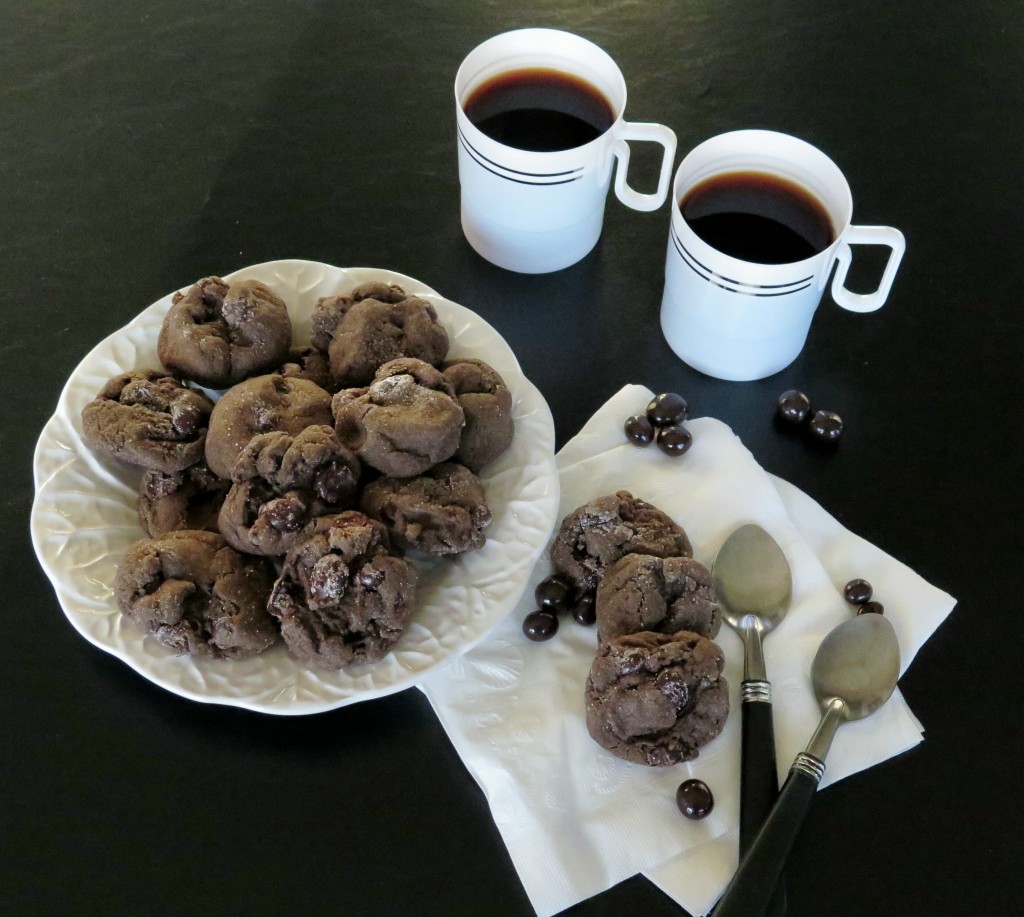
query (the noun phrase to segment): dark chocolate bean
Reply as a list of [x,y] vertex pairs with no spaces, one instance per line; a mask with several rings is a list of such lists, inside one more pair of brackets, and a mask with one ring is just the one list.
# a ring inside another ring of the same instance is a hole
[[646,416],[640,415],[635,415],[628,418],[624,425],[625,436],[634,444],[640,446],[644,446],[648,445],[653,441],[655,434],[655,429],[651,422]]
[[712,811],[714,804],[714,798],[709,788],[703,781],[695,779],[689,779],[680,784],[676,792],[676,802],[681,813],[689,819],[698,820],[705,818]]
[[856,605],[863,605],[871,600],[873,593],[873,589],[870,583],[863,579],[858,578],[850,581],[844,586],[844,597],[848,603]]
[[540,642],[550,639],[558,632],[558,617],[550,611],[537,610],[527,615],[523,623],[523,632],[531,641]]
[[657,436],[657,446],[665,453],[675,457],[680,456],[687,452],[692,444],[692,436],[686,428],[681,426],[668,426],[659,430]]
[[656,396],[648,405],[646,412],[649,419],[655,427],[666,427],[680,424],[688,418],[688,405],[684,398],[675,393],[663,393]]
[[811,404],[806,394],[797,390],[787,390],[779,396],[777,403],[777,415],[781,420],[795,425],[802,424],[810,416]]

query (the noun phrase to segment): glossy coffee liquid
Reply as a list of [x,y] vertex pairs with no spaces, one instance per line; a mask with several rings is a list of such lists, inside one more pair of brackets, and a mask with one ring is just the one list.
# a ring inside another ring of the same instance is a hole
[[698,237],[720,252],[747,262],[766,264],[786,264],[804,260],[822,252],[836,240],[835,230],[826,208],[814,195],[799,185],[775,175],[753,171],[739,171],[714,176],[694,186],[679,201],[680,210],[687,223]]
[[499,74],[474,89],[462,107],[472,124],[493,140],[516,149],[540,152],[563,151],[584,145],[598,138],[610,128],[615,120],[612,106],[600,91],[580,77],[547,68],[527,68]]

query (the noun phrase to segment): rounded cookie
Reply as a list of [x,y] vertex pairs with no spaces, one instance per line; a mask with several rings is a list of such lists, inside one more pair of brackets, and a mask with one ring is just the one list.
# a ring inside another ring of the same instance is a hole
[[295,434],[309,426],[317,424],[331,424],[330,394],[306,379],[283,377],[277,373],[246,380],[232,387],[222,396],[213,409],[206,445],[206,458],[209,466],[219,477],[230,478],[235,462],[252,437],[258,434],[276,431]]
[[218,533],[180,530],[158,538],[139,541],[128,549],[117,569],[114,586],[117,602],[122,614],[174,651],[223,658],[241,658],[257,655],[277,640],[277,624],[265,607],[274,579],[263,558],[246,557],[232,549]]
[[593,500],[576,509],[563,520],[551,549],[551,559],[556,571],[570,580],[579,594],[596,590],[607,568],[627,554],[637,553],[663,557],[692,557],[692,548],[684,530],[662,511],[624,491]]
[[368,388],[342,390],[334,396],[332,405],[336,429],[342,442],[357,453],[362,461],[387,475],[398,477],[412,477],[449,458],[455,453],[465,421],[463,411],[454,397],[452,388],[439,371],[421,360],[405,358],[391,361],[380,367],[373,382]]
[[469,358],[444,363],[443,374],[451,384],[465,415],[466,421],[455,458],[477,474],[485,466],[500,456],[512,442],[514,431],[512,415],[512,396],[500,375],[484,361]]
[[165,367],[177,374],[215,388],[224,388],[249,377],[272,370],[284,360],[291,344],[292,326],[285,303],[273,290],[256,280],[235,281],[230,284],[218,277],[207,277],[197,282],[184,294],[176,294],[162,324],[158,342],[158,355]]
[[139,512],[140,523],[150,537],[157,537],[173,531],[196,530],[218,531],[217,516],[231,483],[215,476],[204,461],[200,461],[184,470],[170,474],[156,471],[147,471],[142,480],[140,489]]
[[[332,297],[320,301],[315,309],[313,342],[316,347],[322,344],[330,327],[328,350],[332,375],[339,388],[367,385],[384,363],[403,357],[416,358],[431,364],[440,364],[448,353],[449,336],[439,321],[434,307],[427,301],[415,296],[403,296],[398,302],[394,293],[374,291],[384,299],[365,294],[365,288],[359,288],[347,297]],[[401,292],[400,288],[389,287],[385,290]]]
[[309,426],[294,436],[280,432],[261,434],[252,438],[237,459],[232,472],[233,484],[221,508],[218,521],[220,531],[232,546],[243,552],[271,556],[284,554],[298,539],[304,526],[313,518],[346,509],[354,500],[360,469],[357,457],[343,446],[330,425]]
[[729,710],[728,685],[722,674],[725,659],[719,646],[699,635],[684,631],[673,634],[643,632],[616,638],[600,645],[585,687],[587,731],[599,745],[625,760],[652,766],[671,765],[698,757],[699,749],[722,732]]
[[384,283],[377,281],[370,281],[356,287],[347,294],[327,296],[319,298],[314,307],[311,323],[311,342],[314,348],[328,352],[335,328],[340,320],[354,303],[367,299],[372,299],[386,303],[398,303],[408,298],[408,294],[398,285]]
[[485,528],[491,523],[491,515],[480,480],[467,468],[457,463],[441,463],[418,477],[403,479],[383,477],[369,484],[362,493],[360,509],[385,525],[395,543],[404,548],[415,549],[437,555],[457,555],[482,547],[486,541]]
[[409,562],[391,553],[388,536],[383,525],[358,512],[352,511],[317,518],[305,528],[302,538],[288,553],[268,604],[269,612],[279,619],[282,634],[290,651],[298,658],[331,670],[357,663],[378,661],[389,653],[405,629],[414,609],[416,574]]
[[640,554],[627,554],[607,569],[596,593],[596,620],[599,640],[604,641],[627,634],[645,631],[673,633],[684,629],[712,639],[719,632],[722,620],[712,575],[704,566],[692,558],[680,557],[663,558]]
[[151,370],[138,370],[119,375],[108,381],[96,397],[82,411],[83,436],[92,449],[130,464],[171,474],[193,465],[202,458],[213,404],[204,394],[187,388],[177,380],[163,372]]

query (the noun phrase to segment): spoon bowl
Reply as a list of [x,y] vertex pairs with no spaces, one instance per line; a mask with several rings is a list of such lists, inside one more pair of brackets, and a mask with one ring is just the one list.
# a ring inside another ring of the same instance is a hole
[[755,524],[747,524],[732,532],[723,544],[713,565],[713,575],[722,613],[728,624],[735,629],[743,628],[749,615],[759,619],[762,634],[771,631],[784,617],[792,598],[792,577],[790,568],[782,549],[766,530]]
[[830,632],[820,646],[812,665],[811,676],[814,693],[822,709],[826,709],[838,699],[843,703],[842,718],[847,721],[859,719],[870,715],[889,699],[899,678],[900,660],[898,641],[891,623],[880,614],[863,614],[850,619]]

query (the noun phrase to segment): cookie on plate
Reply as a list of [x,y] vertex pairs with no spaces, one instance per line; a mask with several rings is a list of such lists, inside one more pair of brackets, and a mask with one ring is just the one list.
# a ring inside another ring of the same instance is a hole
[[392,552],[385,526],[358,512],[350,511],[314,519],[286,556],[280,577],[275,584],[267,609],[279,620],[283,638],[294,656],[327,669],[339,669],[355,663],[379,661],[390,652],[406,628],[414,609],[416,572],[408,562]]
[[176,531],[155,539],[140,540],[129,548],[118,567],[114,587],[118,606],[124,616],[176,652],[235,659],[257,655],[277,640],[277,623],[265,608],[274,578],[264,559],[240,555],[218,534],[202,531]]
[[317,302],[314,312],[313,346],[321,346],[329,338],[327,347],[332,375],[338,387],[366,386],[384,363],[403,357],[415,358],[436,366],[444,360],[449,348],[449,338],[432,305],[420,297],[406,295],[399,287],[374,284],[359,287],[347,296],[326,297]]
[[138,370],[119,375],[108,381],[96,397],[82,411],[83,436],[92,449],[130,464],[171,474],[193,465],[202,458],[213,404],[204,394],[191,390],[166,373],[152,370]]
[[379,368],[369,388],[342,390],[334,396],[332,404],[336,430],[342,442],[358,454],[361,460],[387,475],[395,477],[412,477],[451,457],[456,451],[465,419],[450,384],[437,369],[418,359],[404,358],[388,362]]
[[699,635],[684,631],[673,634],[644,632],[615,638],[599,646],[585,689],[587,731],[599,745],[625,760],[652,766],[671,765],[698,757],[699,749],[721,733],[729,711],[728,685],[722,674],[725,659],[718,645]]
[[270,374],[249,379],[230,388],[215,405],[211,416],[206,445],[206,460],[212,471],[222,478],[230,478],[236,459],[254,435],[278,431],[294,435],[311,425],[331,424],[331,396],[317,385],[302,378],[287,378],[278,374]]
[[551,550],[551,559],[556,571],[568,579],[579,594],[595,591],[609,566],[628,554],[637,553],[663,557],[692,557],[692,548],[684,530],[662,511],[625,491],[597,498],[578,508],[563,519]]
[[268,372],[279,365],[287,355],[291,344],[292,328],[286,305],[274,291],[257,280],[234,281],[230,284],[218,277],[207,277],[197,282],[184,294],[176,293],[162,325],[158,341],[158,354],[162,364],[173,373],[214,388],[224,388],[252,376]]
[[479,478],[463,465],[447,462],[438,465],[419,476],[407,479],[381,478],[369,484],[362,493],[360,507],[367,515],[380,521],[386,526],[394,542],[403,548],[414,549],[437,555],[457,555],[482,547],[486,540],[485,530],[492,519]]
[[628,554],[607,569],[596,593],[596,620],[599,640],[604,641],[628,634],[646,631],[669,633],[686,630],[712,639],[719,632],[722,620],[712,574],[701,564],[692,558],[682,557],[663,558],[640,554]]
[[349,294],[334,295],[319,298],[314,307],[311,323],[311,340],[312,346],[324,352],[329,350],[335,327],[352,305],[365,299],[372,299],[385,303],[396,304],[409,297],[399,285],[382,283],[378,281],[371,281],[355,287]]
[[330,373],[329,357],[326,352],[313,346],[291,351],[285,361],[275,372],[287,378],[300,378],[313,382],[331,394],[337,391],[337,387],[334,383]]
[[511,444],[514,432],[511,394],[500,375],[484,361],[466,358],[447,362],[443,367],[443,374],[452,386],[466,419],[455,459],[478,474],[482,468],[499,457]]
[[306,428],[294,436],[279,431],[253,436],[236,461],[232,473],[232,486],[219,513],[219,529],[232,546],[243,552],[271,556],[282,555],[297,541],[303,528],[311,519],[348,508],[354,500],[360,469],[357,457],[339,442],[332,426],[317,425]]
[[157,471],[148,471],[143,477],[140,488],[139,517],[141,525],[150,537],[158,537],[173,531],[194,530],[219,531],[217,523],[218,513],[230,486],[230,482],[220,479],[201,460],[183,471],[169,474]]

